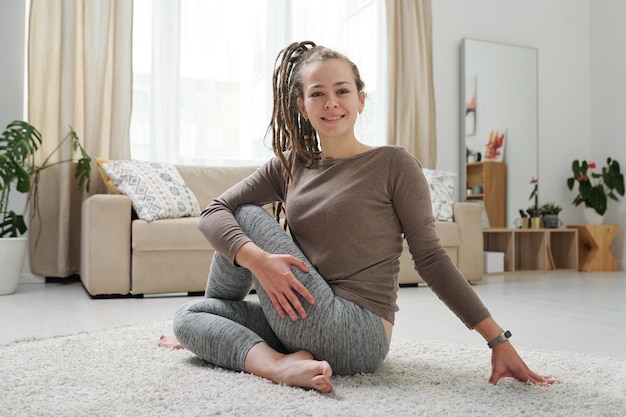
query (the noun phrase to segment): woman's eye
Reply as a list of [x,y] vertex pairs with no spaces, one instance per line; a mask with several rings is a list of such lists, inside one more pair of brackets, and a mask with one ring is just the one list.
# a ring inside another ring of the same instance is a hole
[[321,92],[315,92],[311,94],[311,97],[319,97],[323,95],[323,93]]
[[338,92],[338,94],[345,94],[349,93],[349,90],[345,89],[340,89]]

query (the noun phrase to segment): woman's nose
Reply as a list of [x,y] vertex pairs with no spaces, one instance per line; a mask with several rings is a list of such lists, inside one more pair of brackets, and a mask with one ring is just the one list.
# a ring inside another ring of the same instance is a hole
[[338,106],[337,102],[335,98],[331,96],[329,96],[325,104],[325,108],[331,108],[336,107]]

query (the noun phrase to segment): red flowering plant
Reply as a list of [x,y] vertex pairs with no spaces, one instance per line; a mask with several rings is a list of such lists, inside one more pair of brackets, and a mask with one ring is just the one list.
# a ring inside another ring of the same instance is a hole
[[531,201],[533,201],[533,205],[528,208],[527,212],[530,217],[538,217],[541,213],[540,209],[538,205],[538,179],[533,177],[529,183],[533,186],[529,199]]
[[572,202],[576,207],[584,202],[585,207],[592,208],[602,217],[607,211],[608,197],[615,201],[619,201],[617,194],[623,197],[625,193],[624,184],[624,177],[620,170],[620,166],[617,161],[607,158],[607,166],[603,167],[600,173],[592,171],[596,168],[596,164],[592,162],[573,160],[572,167],[573,176],[567,179],[567,186],[571,191],[578,182],[578,194]]

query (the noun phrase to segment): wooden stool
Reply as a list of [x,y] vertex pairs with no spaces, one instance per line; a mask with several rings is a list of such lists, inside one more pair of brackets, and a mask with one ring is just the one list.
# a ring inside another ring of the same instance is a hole
[[578,229],[579,263],[579,270],[587,272],[610,271],[619,271],[620,268],[612,254],[609,248],[613,240],[619,229],[619,225],[609,225],[601,224],[599,225],[568,225],[567,228],[574,228]]

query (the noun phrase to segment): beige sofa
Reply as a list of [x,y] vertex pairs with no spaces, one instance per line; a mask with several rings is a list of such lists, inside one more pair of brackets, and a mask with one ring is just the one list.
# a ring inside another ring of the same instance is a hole
[[[197,217],[157,220],[150,222],[139,219],[134,215],[130,198],[124,195],[96,194],[83,201],[82,213],[81,260],[80,276],[86,290],[93,296],[154,294],[175,293],[198,293],[204,290],[213,250],[196,227]],[[443,245],[455,263],[472,283],[481,282],[483,273],[481,210],[480,205],[469,203],[454,203],[454,222],[437,222],[437,229]],[[253,167],[206,167],[176,166],[182,177],[197,199],[202,208],[218,195],[253,171]],[[414,270],[407,247],[401,256],[400,284],[415,284],[422,281]]]

